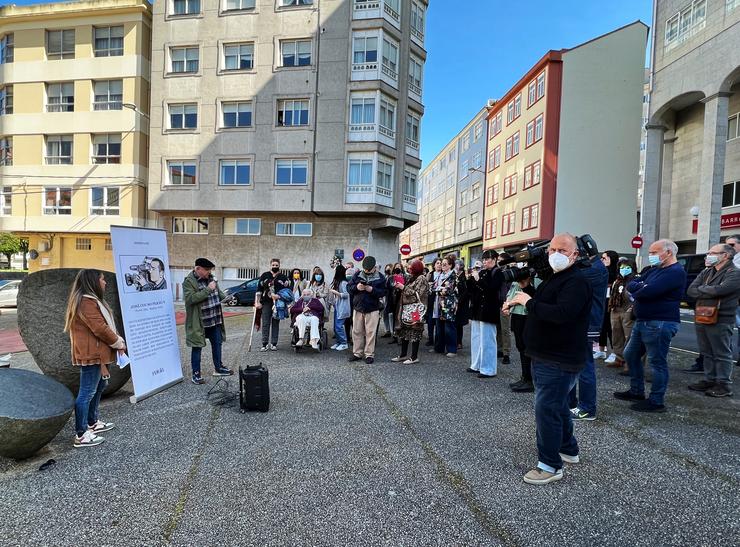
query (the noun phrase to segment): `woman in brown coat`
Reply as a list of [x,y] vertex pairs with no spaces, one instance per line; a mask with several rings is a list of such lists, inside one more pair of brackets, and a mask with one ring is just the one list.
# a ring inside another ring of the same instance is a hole
[[126,348],[124,340],[117,333],[111,309],[104,300],[104,293],[106,285],[102,272],[90,269],[81,269],[75,278],[68,301],[64,330],[70,334],[72,364],[80,368],[80,386],[75,405],[75,422],[76,436],[74,440],[74,447],[94,446],[103,442],[104,438],[96,434],[112,429],[114,425],[98,419],[98,409],[101,396],[107,385],[109,377],[108,366],[116,361],[116,353],[124,353]]
[[[420,342],[424,331],[425,319],[423,315],[412,324],[402,321],[403,307],[409,304],[422,303],[426,306],[429,290],[429,284],[426,277],[423,263],[419,260],[414,260],[409,267],[409,275],[404,284],[396,283],[393,287],[401,291],[400,302],[396,314],[397,333],[401,343],[400,355],[392,359],[393,362],[401,362],[408,365],[419,363],[418,354]],[[411,354],[408,356],[409,345],[411,345]]]

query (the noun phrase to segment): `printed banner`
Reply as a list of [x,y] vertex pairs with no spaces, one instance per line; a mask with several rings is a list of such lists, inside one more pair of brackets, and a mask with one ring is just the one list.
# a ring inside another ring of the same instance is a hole
[[177,335],[172,291],[168,286],[167,274],[169,267],[166,234],[164,230],[115,226],[111,226],[111,236],[118,289],[135,394],[131,402],[135,402],[164,389],[182,380],[182,373]]

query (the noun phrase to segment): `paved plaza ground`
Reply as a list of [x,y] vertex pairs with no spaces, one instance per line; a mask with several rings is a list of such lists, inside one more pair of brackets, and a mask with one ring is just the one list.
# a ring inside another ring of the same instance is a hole
[[[455,360],[424,352],[421,365],[405,366],[389,363],[397,349],[380,338],[376,364],[347,364],[345,352],[293,353],[283,331],[279,352],[245,354],[243,340],[252,314],[227,318],[226,364],[232,366],[264,362],[270,369],[272,403],[269,413],[240,414],[236,404],[212,405],[205,394],[214,384],[209,350],[204,353],[204,369],[210,383],[198,387],[187,381],[135,405],[130,405],[131,383],[101,404],[102,417],[117,424],[100,447],[77,450],[72,447],[72,420],[43,452],[22,463],[0,459],[0,546],[166,545],[191,546],[254,545],[625,546],[737,546],[740,536],[740,397],[718,400],[689,392],[685,386],[698,378],[677,372],[689,364],[690,356],[672,352],[667,415],[645,415],[629,411],[628,404],[612,399],[611,393],[626,386],[626,379],[599,365],[599,412],[597,421],[575,424],[583,463],[566,466],[564,480],[541,487],[524,484],[521,477],[536,461],[532,394],[512,394],[506,384],[518,377],[519,361],[500,366],[497,379],[481,380],[465,372],[470,355],[465,349]],[[12,366],[35,369],[28,352],[14,355]],[[189,351],[182,347],[184,371],[188,377]],[[57,464],[41,472],[38,467],[52,457]],[[227,387],[236,393],[235,376]]]

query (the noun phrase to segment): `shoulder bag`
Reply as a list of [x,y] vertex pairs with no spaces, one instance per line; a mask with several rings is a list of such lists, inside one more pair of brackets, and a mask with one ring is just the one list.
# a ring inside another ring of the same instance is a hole
[[406,326],[414,326],[422,323],[426,312],[426,305],[421,302],[418,292],[415,292],[417,302],[403,305],[401,311],[401,321]]

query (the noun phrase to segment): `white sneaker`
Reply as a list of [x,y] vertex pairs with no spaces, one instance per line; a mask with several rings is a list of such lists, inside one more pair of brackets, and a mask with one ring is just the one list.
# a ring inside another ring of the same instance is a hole
[[272,351],[277,351],[277,349],[278,349],[276,345],[273,344],[269,346],[269,349]]
[[580,463],[580,459],[579,455],[577,455],[573,456],[562,453],[559,454],[562,460],[566,463],[572,464],[576,464]]
[[336,348],[341,344],[334,343],[336,344],[334,344],[329,348],[333,350],[334,350],[338,349]]
[[268,351],[269,347],[269,345],[267,345],[262,347],[261,346],[260,352],[264,352]]
[[613,353],[612,353],[605,359],[605,363],[610,364],[615,363],[617,358],[617,356]]
[[570,409],[570,411],[573,416],[577,416],[581,410],[577,407]]
[[304,345],[304,339],[299,339],[296,343],[295,345],[296,347],[300,347]]
[[349,346],[346,344],[339,344],[334,349],[338,351],[342,351],[347,350]]
[[91,430],[88,430],[83,433],[82,437],[75,436],[73,445],[75,448],[82,447],[96,446],[104,442],[105,440],[103,437],[95,435]]
[[317,350],[318,352],[319,348],[318,339],[314,339],[309,342],[311,347],[315,350]]
[[93,425],[88,426],[88,430],[93,432],[95,434],[111,430],[115,427],[113,423],[104,422],[99,420]]
[[594,351],[593,355],[593,359],[595,360],[600,359],[605,359],[606,357],[606,353],[602,351]]

